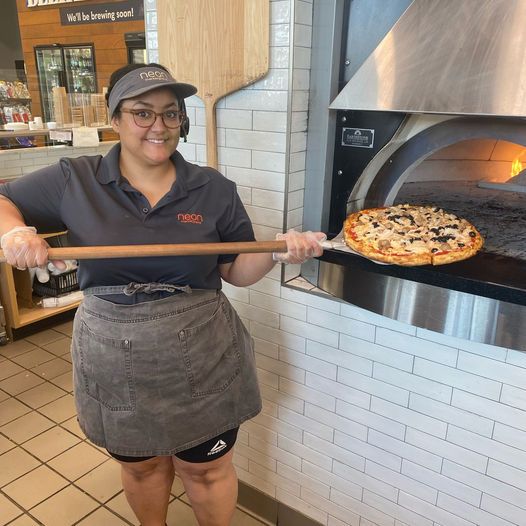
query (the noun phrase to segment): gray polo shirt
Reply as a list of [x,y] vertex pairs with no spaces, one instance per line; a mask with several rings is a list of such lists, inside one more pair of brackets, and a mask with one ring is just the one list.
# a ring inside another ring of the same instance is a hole
[[[119,166],[120,144],[116,144],[105,156],[87,156],[76,158],[63,158],[55,165],[41,169],[11,182],[0,185],[0,193],[14,202],[21,212],[27,225],[35,226],[40,234],[68,230],[69,244],[73,246],[155,244],[211,242],[254,241],[254,235],[251,223],[237,193],[235,184],[213,169],[188,163],[177,151],[171,156],[176,168],[177,180],[167,194],[152,209],[145,197],[130,185],[120,172]],[[81,289],[96,286],[156,282],[190,286],[194,288],[213,289],[221,288],[218,264],[232,262],[237,255],[127,258],[80,261],[79,280]]]

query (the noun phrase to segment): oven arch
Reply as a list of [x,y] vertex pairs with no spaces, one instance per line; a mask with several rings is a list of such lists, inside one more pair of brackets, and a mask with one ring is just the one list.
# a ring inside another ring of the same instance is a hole
[[[363,208],[392,205],[398,192],[414,168],[426,159],[438,151],[461,141],[481,139],[496,139],[515,143],[526,147],[526,120],[516,118],[471,117],[457,117],[433,124],[406,140],[377,168],[374,158],[369,164],[360,178],[349,198],[347,213]],[[404,135],[403,129],[397,135]],[[406,126],[405,122],[402,127]]]

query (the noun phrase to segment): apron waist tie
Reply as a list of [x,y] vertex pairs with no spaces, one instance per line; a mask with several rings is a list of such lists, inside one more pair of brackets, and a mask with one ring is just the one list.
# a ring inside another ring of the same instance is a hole
[[171,284],[151,282],[152,283],[140,283],[132,282],[126,285],[113,286],[90,287],[83,291],[85,295],[90,294],[98,296],[106,295],[123,294],[127,296],[131,296],[137,293],[141,293],[152,294],[156,292],[183,293],[191,294],[193,289],[188,285],[182,286]]

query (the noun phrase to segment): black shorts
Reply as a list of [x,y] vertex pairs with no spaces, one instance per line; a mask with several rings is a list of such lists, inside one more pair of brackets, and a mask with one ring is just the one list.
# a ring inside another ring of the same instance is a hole
[[[227,431],[205,442],[186,450],[181,451],[175,454],[175,456],[187,462],[198,463],[206,462],[217,459],[227,453],[235,445],[239,427]],[[155,458],[154,456],[139,457],[119,455],[108,451],[111,456],[117,460],[123,462],[139,462]]]

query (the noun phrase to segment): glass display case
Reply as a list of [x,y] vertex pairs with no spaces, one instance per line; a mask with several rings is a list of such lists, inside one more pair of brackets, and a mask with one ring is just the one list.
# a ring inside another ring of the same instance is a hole
[[[29,122],[32,121],[31,104],[31,100],[27,85],[21,80],[17,78],[17,72],[14,70],[3,70],[5,77],[17,80],[8,80],[0,79],[0,135],[5,130],[18,131],[26,131],[29,127]],[[0,136],[0,150],[1,149],[25,147],[30,147],[34,145],[31,137],[23,136],[14,136],[10,137]]]
[[89,94],[97,92],[97,86],[95,68],[94,48],[92,44],[65,45],[55,44],[48,46],[35,46],[35,53],[41,99],[43,117],[46,122],[55,120],[53,105],[53,88],[63,87],[67,93]]

